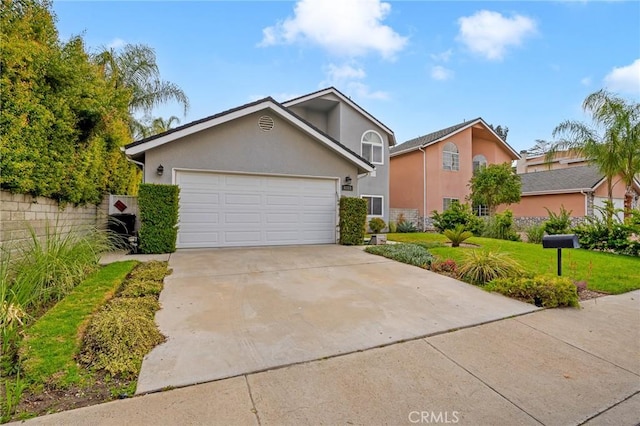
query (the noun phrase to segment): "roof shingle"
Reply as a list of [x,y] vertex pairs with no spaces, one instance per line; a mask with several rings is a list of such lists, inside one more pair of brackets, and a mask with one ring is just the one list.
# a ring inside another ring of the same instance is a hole
[[535,192],[566,191],[574,191],[588,189],[594,189],[597,185],[603,179],[603,175],[596,166],[590,165],[585,166],[580,166],[520,174],[523,194]]

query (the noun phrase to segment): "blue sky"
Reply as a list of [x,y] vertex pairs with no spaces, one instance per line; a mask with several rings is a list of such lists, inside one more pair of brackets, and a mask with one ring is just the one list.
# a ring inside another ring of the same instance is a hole
[[585,96],[604,87],[636,102],[640,100],[640,2],[611,1],[493,2],[303,0],[299,1],[95,2],[53,1],[61,40],[81,34],[90,49],[139,42],[154,47],[163,78],[178,84],[190,98],[191,108],[185,118],[176,104],[161,108],[155,116],[180,116],[183,124],[269,95],[280,101],[333,85],[395,131],[398,143],[481,115],[489,123],[509,126],[508,142],[518,151],[533,146],[537,138],[551,140],[552,129],[565,119],[587,120],[580,108]]

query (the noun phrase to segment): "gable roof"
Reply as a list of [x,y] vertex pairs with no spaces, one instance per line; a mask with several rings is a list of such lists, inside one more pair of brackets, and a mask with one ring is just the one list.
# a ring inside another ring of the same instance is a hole
[[605,180],[603,175],[596,166],[590,165],[585,166],[578,166],[559,169],[534,172],[520,174],[523,195],[531,195],[547,193],[557,193],[580,192],[580,191],[591,192]]
[[394,132],[380,121],[333,86],[327,88],[283,102],[282,105],[286,107],[294,106],[304,102],[330,94],[337,96],[340,100],[349,105],[371,121],[372,121],[387,133],[389,137],[389,144],[393,147],[396,143]]
[[472,120],[466,121],[407,141],[390,149],[390,156],[400,155],[406,153],[437,143],[444,139],[467,129],[475,125],[480,123],[500,141],[516,158],[520,158],[520,155],[490,127],[481,117],[479,117]]
[[268,97],[198,120],[194,121],[167,131],[129,144],[124,147],[125,154],[130,157],[142,154],[146,151],[177,140],[187,136],[245,116],[260,111],[269,109],[337,153],[366,171],[373,171],[374,167],[371,163],[347,147],[320,130],[270,97]]

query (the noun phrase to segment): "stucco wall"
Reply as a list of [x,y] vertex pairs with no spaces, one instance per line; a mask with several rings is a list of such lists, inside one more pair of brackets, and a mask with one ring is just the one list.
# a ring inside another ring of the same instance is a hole
[[77,207],[72,205],[60,206],[57,201],[43,197],[33,197],[29,195],[15,194],[5,191],[0,191],[0,246],[11,251],[18,245],[23,243],[31,238],[29,228],[30,226],[38,237],[45,237],[47,225],[51,231],[56,227],[58,232],[66,233],[71,230],[80,231],[97,226],[106,226],[108,207],[108,195],[100,206],[92,205]]
[[420,150],[390,158],[390,203],[391,209],[417,209],[420,215],[422,214],[423,206],[423,199],[422,195],[423,187],[422,173],[423,161],[423,154]]
[[521,197],[521,201],[517,204],[512,204],[508,206],[500,206],[499,211],[503,211],[506,209],[511,209],[515,217],[548,217],[548,213],[545,207],[556,213],[560,211],[562,204],[566,210],[572,210],[571,217],[581,217],[585,216],[586,212],[585,196],[579,193],[571,193],[569,194],[557,194],[545,195],[525,196]]
[[[172,183],[172,168],[185,168],[205,170],[308,176],[337,177],[343,182],[345,176],[351,176],[354,192],[342,192],[343,196],[357,196],[357,167],[326,146],[299,130],[277,114],[271,111],[262,111],[200,132],[150,150],[146,153],[145,164],[145,178],[147,183]],[[257,124],[258,118],[265,114],[273,117],[275,124],[272,130],[266,132],[260,129]],[[165,169],[163,176],[158,176],[155,171],[160,163]]]

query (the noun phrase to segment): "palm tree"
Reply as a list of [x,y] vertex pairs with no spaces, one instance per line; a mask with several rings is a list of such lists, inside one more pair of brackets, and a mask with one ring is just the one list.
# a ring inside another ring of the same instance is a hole
[[635,176],[640,172],[640,103],[630,103],[619,97],[603,89],[588,96],[583,103],[583,110],[592,116],[592,126],[573,120],[568,120],[561,123],[553,130],[553,137],[561,136],[560,140],[552,145],[546,155],[547,161],[551,161],[559,150],[573,149],[598,167],[607,180],[607,186],[609,203],[613,203],[613,189],[615,176],[620,176],[625,186],[625,217],[629,215],[633,196],[633,184]]
[[188,98],[181,88],[174,83],[161,80],[154,50],[148,46],[140,44],[127,44],[120,50],[108,49],[94,56],[94,60],[102,69],[104,76],[117,88],[125,88],[130,90],[129,111],[132,117],[130,128],[133,134],[139,134],[144,125],[133,116],[138,112],[148,116],[154,108],[171,101],[181,104],[185,116],[189,106]]

